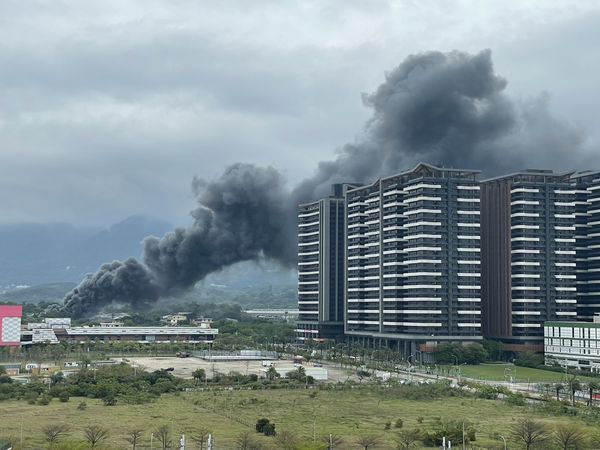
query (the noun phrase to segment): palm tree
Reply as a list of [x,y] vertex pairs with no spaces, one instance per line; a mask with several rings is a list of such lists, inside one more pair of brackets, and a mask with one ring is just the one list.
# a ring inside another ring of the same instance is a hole
[[84,431],[85,440],[89,443],[92,449],[95,449],[98,444],[104,440],[108,439],[109,434],[108,430],[104,428],[94,425],[92,425],[85,428]]
[[573,377],[569,382],[570,389],[571,393],[571,396],[572,406],[575,406],[575,395],[576,391],[581,390],[582,386],[580,382]]
[[561,383],[555,383],[554,386],[554,388],[556,392],[556,400],[559,401],[560,401],[560,397],[559,396],[560,392],[564,390],[564,385]]
[[587,383],[587,387],[589,394],[589,406],[592,407],[593,405],[594,392],[599,390],[600,388],[600,383],[596,381],[591,381]]
[[60,439],[63,436],[67,433],[69,429],[66,425],[58,424],[60,425],[49,425],[42,427],[42,432],[44,436],[46,441],[50,444],[51,449]]

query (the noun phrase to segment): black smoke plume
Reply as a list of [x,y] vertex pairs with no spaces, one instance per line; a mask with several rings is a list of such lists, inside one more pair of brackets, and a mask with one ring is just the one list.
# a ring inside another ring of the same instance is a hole
[[366,125],[361,140],[338,149],[336,160],[319,163],[315,173],[290,192],[286,191],[283,178],[273,168],[260,168],[247,164],[238,164],[228,168],[221,178],[212,182],[193,180],[199,206],[192,214],[194,221],[193,227],[177,229],[161,238],[150,237],[145,240],[143,263],[133,259],[104,265],[65,297],[64,310],[74,316],[87,314],[114,302],[132,304],[135,308],[189,288],[208,274],[234,263],[266,257],[290,266],[295,262],[296,242],[295,210],[298,203],[310,201],[328,194],[331,184],[338,182],[368,183],[379,177],[408,169],[420,160],[451,167],[482,170],[488,175],[535,166],[561,169],[570,167],[576,159],[584,167],[588,155],[582,150],[582,139],[579,131],[555,118],[548,112],[546,96],[517,104],[505,94],[506,80],[495,74],[489,50],[474,55],[456,51],[451,53],[429,52],[410,56],[386,76],[383,84],[372,94],[363,96],[364,105],[373,109],[373,115]]
[[285,191],[283,179],[277,171],[271,168],[259,168],[246,164],[237,164],[228,168],[221,178],[212,182],[195,179],[193,185],[200,206],[192,212],[194,223],[190,228],[178,228],[161,238],[149,237],[144,240],[143,264],[134,259],[105,264],[94,274],[83,280],[79,286],[65,296],[63,310],[75,317],[88,314],[114,302],[126,303],[138,308],[161,297],[170,296],[189,288],[207,275],[233,263],[266,257],[290,264],[293,260],[294,248],[288,243],[294,240],[293,215],[290,214],[289,193]]

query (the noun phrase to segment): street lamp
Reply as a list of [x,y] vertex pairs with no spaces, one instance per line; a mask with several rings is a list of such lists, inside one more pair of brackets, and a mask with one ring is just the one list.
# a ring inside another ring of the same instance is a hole
[[498,436],[501,437],[504,443],[504,450],[507,450],[507,443],[505,437],[501,435]]

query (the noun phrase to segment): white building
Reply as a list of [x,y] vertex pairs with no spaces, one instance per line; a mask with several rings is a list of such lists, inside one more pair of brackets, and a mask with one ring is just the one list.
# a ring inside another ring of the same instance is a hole
[[593,322],[546,322],[544,325],[544,345],[545,361],[546,365],[558,365],[564,367],[573,368],[595,372],[600,372],[600,317],[596,316]]

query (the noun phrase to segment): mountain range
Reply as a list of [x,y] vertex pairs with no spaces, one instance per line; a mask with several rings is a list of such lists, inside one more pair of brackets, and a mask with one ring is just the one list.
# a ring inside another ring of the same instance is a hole
[[[88,274],[94,272],[102,263],[134,257],[139,257],[142,251],[141,241],[148,235],[161,236],[173,228],[168,222],[140,215],[130,217],[107,228],[81,227],[61,223],[0,225],[0,301],[28,302],[58,301]],[[184,297],[188,300],[205,301],[209,298],[227,300],[248,300],[244,293],[278,303],[282,301],[286,306],[295,295],[296,272],[268,262],[243,262],[227,268],[221,272],[209,275]]]

